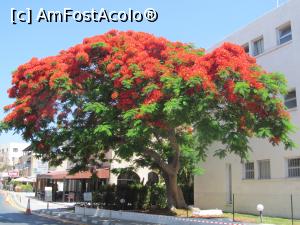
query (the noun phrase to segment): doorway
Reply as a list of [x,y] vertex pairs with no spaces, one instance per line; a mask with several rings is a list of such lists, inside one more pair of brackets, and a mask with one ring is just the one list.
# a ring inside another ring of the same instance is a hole
[[226,164],[226,178],[227,182],[226,180],[227,186],[226,184],[227,188],[226,186],[227,191],[227,195],[226,199],[228,204],[232,204],[232,168],[231,164]]

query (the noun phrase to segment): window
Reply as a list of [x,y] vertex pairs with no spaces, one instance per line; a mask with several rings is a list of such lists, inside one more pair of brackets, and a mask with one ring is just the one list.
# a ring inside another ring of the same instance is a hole
[[253,56],[256,56],[263,53],[264,51],[264,43],[263,38],[260,38],[254,41],[253,42]]
[[292,40],[292,35],[291,24],[288,24],[283,26],[279,28],[278,29],[278,43],[279,45],[287,42],[291,40]]
[[128,185],[133,183],[137,183],[140,182],[140,178],[135,172],[131,171],[124,171],[126,172],[122,172],[118,177],[117,180],[117,184],[120,185]]
[[245,174],[244,175],[244,179],[253,179],[255,178],[254,173],[254,163],[252,162],[248,162],[244,164],[244,170]]
[[243,50],[244,48],[245,53],[249,54],[249,44],[247,43],[243,45],[242,46]]
[[18,152],[18,148],[13,148],[13,152]]
[[270,171],[270,160],[260,160],[259,159],[258,164],[259,179],[269,179],[271,178]]
[[284,97],[284,101],[285,105],[288,109],[295,108],[297,107],[297,100],[296,95],[296,91],[295,89],[290,91],[289,91],[287,95]]
[[294,159],[288,159],[288,177],[300,177],[300,158],[296,158]]

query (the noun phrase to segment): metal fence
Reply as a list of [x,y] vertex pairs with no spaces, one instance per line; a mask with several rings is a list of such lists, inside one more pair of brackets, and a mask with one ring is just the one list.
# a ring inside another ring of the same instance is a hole
[[256,215],[259,216],[259,212],[257,209],[257,205],[261,204],[264,208],[262,214],[265,216],[277,217],[290,219],[292,224],[294,224],[294,220],[300,219],[300,194],[268,194],[267,192],[272,192],[272,190],[264,190],[265,194],[248,194],[234,193],[231,195],[228,193],[223,193],[207,192],[195,193],[195,206],[196,206],[202,209],[212,209],[216,208],[221,209],[226,212],[232,212],[234,217],[236,213]]

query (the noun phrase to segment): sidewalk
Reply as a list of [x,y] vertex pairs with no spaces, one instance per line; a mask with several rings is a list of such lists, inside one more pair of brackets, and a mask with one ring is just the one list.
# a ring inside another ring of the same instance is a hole
[[7,191],[2,191],[3,193],[7,193],[11,201],[21,210],[25,212],[28,204],[28,199],[30,199],[30,207],[33,214],[44,216],[62,221],[71,224],[89,225],[93,224],[110,225],[164,225],[162,224],[146,223],[128,220],[123,220],[94,216],[76,215],[74,211],[74,207],[75,203],[57,203],[49,202],[49,209],[47,209],[47,202],[35,199],[34,193],[27,193]]
[[7,192],[18,206],[25,209],[27,208],[28,200],[29,198],[30,200],[30,204],[32,212],[33,211],[44,209],[47,209],[47,204],[49,207],[49,209],[60,209],[73,208],[75,204],[76,203],[62,202],[50,202],[48,203],[44,201],[39,200],[35,198],[35,193],[29,192],[17,192],[7,191]]
[[[78,224],[82,225],[84,224],[89,225],[93,224],[110,225],[164,225],[170,223],[152,223],[148,222],[134,221],[135,218],[128,218],[131,220],[117,219],[109,217],[97,216],[92,216],[75,214],[74,207],[75,203],[49,203],[49,207],[47,210],[47,202],[41,201],[34,198],[34,193],[23,193],[7,191],[6,192],[14,203],[16,205],[24,211],[25,211],[27,207],[28,199],[30,199],[30,204],[32,213],[37,215],[44,216],[50,218],[55,219],[71,224]],[[196,220],[198,225],[216,224],[221,225],[246,225],[246,223],[231,222],[227,220],[219,219],[210,220],[202,219],[191,218],[185,220],[189,220],[195,224]],[[247,225],[251,225],[248,222]]]

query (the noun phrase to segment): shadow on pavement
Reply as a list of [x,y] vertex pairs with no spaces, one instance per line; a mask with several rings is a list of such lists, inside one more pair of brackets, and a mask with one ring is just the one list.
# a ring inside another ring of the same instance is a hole
[[32,215],[27,215],[23,213],[0,213],[0,224],[11,224],[30,225],[56,225],[65,224],[58,221],[48,219],[40,216]]

